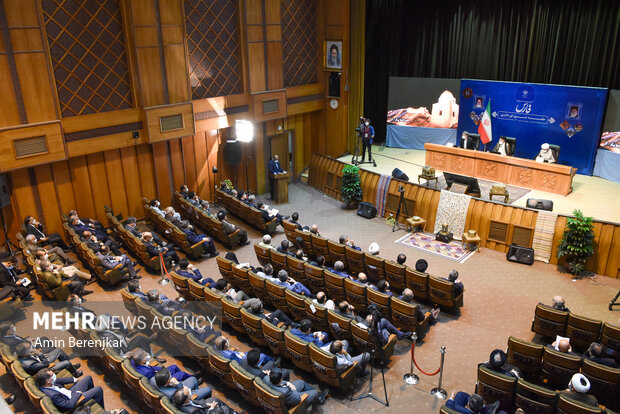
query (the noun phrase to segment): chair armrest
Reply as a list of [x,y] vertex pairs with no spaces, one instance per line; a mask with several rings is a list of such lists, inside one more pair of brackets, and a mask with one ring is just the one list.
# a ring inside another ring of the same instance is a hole
[[308,395],[304,393],[302,394],[301,395],[301,400],[299,404],[289,409],[289,414],[299,414],[306,413],[307,409],[306,402]]

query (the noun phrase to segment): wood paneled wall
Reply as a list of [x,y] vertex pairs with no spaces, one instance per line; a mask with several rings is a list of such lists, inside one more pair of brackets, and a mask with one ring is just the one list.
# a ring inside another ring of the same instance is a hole
[[[488,238],[491,219],[512,225],[535,228],[538,211],[530,209],[472,198],[467,214],[465,230],[474,229],[480,235],[482,247],[506,253],[508,250],[512,234],[509,232],[506,243],[499,243]],[[588,261],[586,269],[599,274],[615,278],[620,278],[620,225],[595,221],[594,225],[596,253]],[[402,184],[405,189],[405,198],[416,201],[414,211],[409,211],[410,216],[417,215],[427,220],[426,231],[433,231],[441,191],[407,182],[392,180],[389,187],[388,194],[398,197],[398,186]],[[342,169],[346,164],[333,158],[318,154],[313,154],[310,164],[309,184],[334,198],[340,199],[339,177],[342,177]],[[376,204],[377,186],[380,174],[361,170],[361,183],[363,191],[363,201]],[[550,264],[558,264],[557,249],[566,226],[567,216],[559,215],[556,225],[553,242],[553,249]]]

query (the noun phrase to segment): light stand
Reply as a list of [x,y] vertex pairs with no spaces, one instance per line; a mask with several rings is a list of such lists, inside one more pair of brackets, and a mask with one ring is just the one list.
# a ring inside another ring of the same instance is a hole
[[217,188],[218,188],[216,179],[216,175],[218,172],[218,171],[217,167],[213,166],[212,169],[214,184],[214,189],[212,205],[214,206],[218,206],[217,203],[216,192]]
[[[615,306],[620,306],[620,304],[618,301],[618,300],[620,296],[620,289],[612,301],[611,301],[609,305],[609,309],[610,311],[614,309],[612,308]],[[6,235],[6,231],[5,229],[5,233]]]
[[394,233],[398,228],[398,231],[402,229],[400,224],[398,220],[401,212],[402,207],[404,207],[404,210],[406,214],[406,217],[409,217],[409,213],[404,198],[404,186],[400,185],[398,190],[400,194],[399,199],[399,203],[397,209],[396,215],[392,230]]
[[3,212],[1,208],[0,209],[0,218],[2,222],[2,226],[5,238],[5,245],[6,249],[9,254],[10,259],[13,259],[16,254],[16,252],[12,249],[18,250],[18,247],[13,244],[10,239],[8,235],[8,232],[6,226]]

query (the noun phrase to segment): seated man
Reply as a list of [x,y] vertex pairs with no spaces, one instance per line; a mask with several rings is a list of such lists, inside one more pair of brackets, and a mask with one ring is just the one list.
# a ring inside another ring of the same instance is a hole
[[290,245],[289,241],[286,239],[284,239],[276,250],[281,253],[284,254],[294,256],[292,255],[294,254],[289,251]]
[[186,258],[181,258],[179,262],[179,268],[175,271],[179,275],[191,279],[203,285],[209,286],[216,282],[211,278],[207,277],[203,277],[199,269],[195,268],[193,264],[190,264]]
[[64,369],[67,369],[73,377],[78,378],[84,373],[80,370],[78,370],[80,363],[74,364],[68,359],[61,360],[59,359],[64,353],[61,354],[61,350],[57,348],[46,354],[34,348],[30,342],[21,342],[16,346],[15,351],[18,358],[24,370],[30,375],[34,375],[43,368],[48,368],[54,372],[58,372]]
[[[258,348],[252,348],[239,363],[242,368],[249,373],[260,378],[269,373],[270,370],[279,365],[280,358],[276,358],[276,360],[271,360],[265,361],[265,356],[267,355],[262,354]],[[286,370],[283,370],[283,377],[286,381],[290,379],[290,371]]]
[[88,247],[96,253],[99,252],[102,246],[106,246],[117,256],[121,256],[123,252],[121,252],[118,244],[113,240],[108,238],[107,242],[100,241],[95,234],[88,230],[85,230],[82,235],[82,240],[86,243]]
[[274,217],[276,218],[278,223],[281,223],[283,219],[287,219],[289,217],[287,216],[282,216],[281,214],[277,213],[274,214],[273,210],[271,209],[266,205],[262,202],[258,201],[256,207],[257,209],[261,210],[262,216],[263,219],[265,223],[272,221]]
[[124,357],[129,357],[131,352],[137,348],[141,349],[148,353],[155,360],[160,363],[165,363],[166,359],[155,357],[150,345],[156,341],[158,333],[154,332],[149,336],[141,332],[137,329],[133,332],[129,331],[126,326],[119,322],[112,321],[109,315],[102,315],[98,317],[96,328],[98,334],[101,339],[106,339],[110,342],[108,346],[113,348],[118,354]]
[[500,136],[497,143],[491,152],[506,156],[506,155],[510,155],[512,153],[510,144],[506,142],[506,141],[505,137],[501,136]]
[[129,292],[138,298],[142,299],[144,301],[148,300],[147,299],[147,295],[145,293],[141,292],[141,288],[140,283],[138,280],[130,280],[128,283],[127,288]]
[[39,251],[42,251],[50,257],[50,260],[54,261],[58,259],[62,260],[62,262],[67,264],[71,264],[75,263],[64,251],[63,249],[57,246],[49,246],[46,248],[40,246],[44,242],[37,241],[36,237],[32,234],[28,234],[25,238],[26,242],[26,247],[30,252],[34,254]]
[[554,163],[558,160],[555,159],[555,155],[553,151],[548,143],[544,143],[541,145],[541,149],[535,159],[536,162],[541,162]]
[[299,214],[298,212],[294,212],[291,216],[290,220],[289,221],[290,223],[295,224],[298,230],[307,230],[310,228],[307,226],[303,226],[298,222],[299,218]]
[[[154,377],[156,373],[164,367],[160,366],[153,366],[149,364],[151,357],[147,352],[141,349],[137,349],[132,353],[131,360],[131,364],[137,372],[144,376],[146,376],[149,380]],[[176,365],[171,365],[166,367],[172,377],[182,382],[191,377],[193,377],[188,373],[183,371]]]
[[279,279],[273,276],[274,269],[272,265],[268,263],[264,266],[262,271],[257,271],[256,274],[260,277],[271,281],[274,282]]
[[77,274],[70,276],[58,269],[54,268],[51,262],[47,261],[41,261],[42,281],[47,285],[50,290],[53,290],[62,285],[64,281],[70,281],[67,285],[70,292],[79,296],[87,295],[93,293],[93,291],[84,290],[84,284],[78,276]]
[[58,246],[66,252],[72,250],[66,244],[62,238],[58,233],[54,233],[49,235],[46,235],[41,224],[34,217],[30,216],[26,216],[24,223],[26,233],[34,235],[38,245],[46,247],[51,245],[54,246]]
[[211,287],[211,289],[218,292],[223,294],[230,300],[237,304],[249,298],[249,297],[245,292],[234,289],[227,279],[223,278],[217,280],[214,286]]
[[167,397],[171,399],[176,390],[187,388],[190,393],[190,398],[199,400],[211,397],[212,392],[211,388],[207,386],[199,388],[199,382],[196,377],[192,376],[182,381],[180,381],[173,377],[167,368],[162,368],[156,372],[154,376],[149,380],[150,384],[164,394]]
[[[222,224],[224,232],[228,235],[233,233],[237,231],[238,227],[226,220],[226,214],[222,211],[217,212],[217,217]],[[248,238],[246,230],[239,228],[240,245],[243,246],[249,244]]]
[[294,257],[299,260],[303,261],[307,261],[308,259],[309,258],[305,256],[303,251],[301,249],[297,249],[294,253]]
[[373,286],[372,284],[370,287],[375,290],[376,290],[381,293],[385,294],[389,296],[393,296],[393,293],[390,291],[389,282],[383,279],[381,279]]
[[80,270],[75,266],[71,265],[64,265],[62,261],[58,256],[55,261],[51,260],[52,256],[45,254],[45,249],[39,250],[35,253],[35,262],[38,266],[41,271],[43,263],[51,263],[52,267],[54,271],[58,271],[70,277],[76,276],[84,283],[88,283],[92,278],[91,274],[84,271]]
[[96,317],[95,312],[91,310],[84,307],[83,305],[82,298],[74,294],[70,294],[66,300],[67,306],[67,313],[76,314],[74,313],[81,314],[91,314]]
[[507,363],[506,361],[507,357],[504,351],[496,349],[491,352],[488,362],[481,364],[483,366],[503,375],[507,375],[519,379],[522,375],[518,368]]
[[274,282],[277,284],[291,290],[296,293],[302,295],[309,297],[313,296],[310,290],[305,286],[301,283],[296,281],[289,276],[285,270],[280,270],[278,274],[278,281]]
[[584,354],[584,358],[588,359],[593,362],[607,366],[613,368],[619,368],[613,358],[608,358],[604,356],[603,349],[603,345],[594,341],[590,346],[588,350]]
[[[377,329],[381,337],[381,344],[385,346],[388,342],[390,334],[395,334],[398,340],[411,337],[412,332],[409,331],[403,332],[400,330],[389,321],[386,318],[380,317],[377,323]],[[370,314],[366,316],[364,324],[368,327],[371,327],[374,321],[374,317]]]
[[345,271],[345,267],[343,262],[341,261],[336,261],[332,270],[330,270],[334,273],[343,277],[351,279],[350,275]]
[[152,289],[147,292],[147,301],[146,303],[154,308],[159,312],[167,316],[171,316],[175,311],[179,311],[183,310],[182,306],[177,302],[173,300],[166,299],[162,299],[156,289]]
[[417,259],[415,266],[415,270],[421,273],[426,273],[426,271],[428,268],[428,262],[424,259],[419,259],[418,261]]
[[270,375],[266,375],[262,378],[266,385],[284,394],[285,401],[287,407],[293,407],[297,405],[301,402],[301,395],[306,393],[307,397],[306,401],[307,405],[323,404],[327,396],[328,392],[327,390],[319,392],[311,386],[302,380],[298,380],[291,382],[283,380],[282,376],[282,372],[278,367],[271,370]]
[[214,243],[211,237],[208,237],[204,234],[198,234],[190,224],[187,220],[181,221],[179,226],[181,230],[187,235],[187,239],[191,247],[192,246],[201,242],[204,241],[203,245],[203,253],[200,255],[203,257],[215,257],[220,253],[216,251]]
[[453,283],[453,289],[454,295],[455,297],[459,295],[463,292],[464,288],[464,287],[463,283],[459,280],[458,281],[459,273],[457,270],[454,269],[449,272],[448,278],[442,278],[443,280],[447,280]]
[[560,395],[565,397],[582,403],[594,407],[598,407],[598,401],[596,397],[587,393],[590,389],[590,381],[582,374],[578,373],[573,375],[567,389],[560,392]]
[[475,150],[477,150],[479,146],[479,137],[478,139],[474,136],[475,137],[470,137],[469,133],[466,131],[464,131],[461,138],[460,145],[459,143],[460,148]]
[[345,245],[354,249],[358,251],[361,251],[361,248],[355,245],[355,243],[345,235],[341,235],[339,239],[339,243],[343,245]]
[[315,224],[313,224],[309,229],[310,233],[311,233],[317,236],[320,236],[320,234],[318,230],[318,226]]
[[368,283],[368,281],[367,277],[365,273],[359,273],[357,279],[353,281],[361,285],[372,287],[372,285]]
[[14,298],[20,297],[24,301],[30,301],[34,299],[30,294],[30,288],[24,285],[24,279],[25,278],[18,276],[26,271],[17,268],[9,261],[4,261],[0,266],[0,288],[11,288],[10,295]]
[[128,274],[128,279],[140,279],[141,277],[137,275],[137,274],[134,268],[134,264],[130,258],[126,254],[116,255],[110,255],[110,250],[107,245],[102,245],[96,255],[100,259],[102,267],[107,270],[113,269],[120,265],[122,269],[122,272]]
[[[141,238],[143,233],[138,232],[137,227],[137,221],[135,217],[128,217],[124,223],[124,228],[131,234],[135,237]],[[156,233],[151,233],[152,237],[156,244],[162,244],[166,247],[166,242],[161,239]]]
[[272,239],[270,235],[267,234],[262,237],[262,241],[257,245],[259,246],[266,249],[275,249],[275,248],[271,243]]
[[[175,211],[173,207],[169,206],[164,211],[164,218],[170,223],[175,226],[179,226],[181,222],[181,218],[179,213]],[[165,232],[168,233],[168,231]]]
[[228,339],[222,335],[215,339],[213,345],[216,351],[217,351],[224,357],[231,360],[236,361],[240,363],[246,355],[245,353],[236,351],[230,347]]
[[214,330],[212,325],[205,322],[195,323],[194,318],[191,312],[187,311],[182,311],[181,316],[183,319],[183,323],[182,328],[188,332],[194,335],[199,341],[203,342],[207,339],[213,336],[217,337],[221,335],[221,332]]
[[290,327],[299,327],[298,323],[292,321],[282,310],[278,309],[273,312],[269,314],[265,314],[262,302],[256,298],[251,298],[244,302],[244,308],[253,314],[259,317],[267,319],[271,323],[277,326],[282,323]]
[[302,319],[299,324],[299,328],[295,328],[291,330],[292,334],[308,342],[314,343],[320,347],[324,346],[327,341],[328,336],[327,333],[318,331],[312,333],[312,325],[310,319]]
[[405,263],[407,258],[405,254],[401,253],[397,256],[397,264],[402,265]]
[[201,207],[202,203],[202,201],[199,196],[199,195],[192,191],[193,192],[189,192],[188,196],[186,198],[189,203],[197,207]]
[[327,299],[325,292],[321,291],[319,291],[316,295],[316,297],[312,301],[317,304],[321,305],[330,310],[334,310],[335,306],[333,300],[329,299]]
[[572,348],[568,339],[564,338],[557,341],[555,341],[551,344],[546,346],[548,347],[546,348],[553,349],[562,353],[564,353],[575,356],[578,356],[578,354],[572,351]]
[[307,262],[311,265],[321,268],[325,268],[325,260],[324,256],[317,256],[315,260],[310,260]]
[[464,414],[489,414],[493,412],[499,404],[499,400],[489,406],[485,406],[482,397],[477,394],[470,395],[464,392],[459,392],[446,402],[446,406],[451,409]]
[[184,198],[186,199],[190,196],[191,192],[190,192],[188,187],[186,184],[182,184],[179,190],[180,195]]
[[[65,412],[73,409],[78,405],[94,399],[100,406],[104,407],[103,389],[99,386],[95,387],[91,376],[86,376],[79,380],[72,377],[62,378],[57,378],[55,373],[51,369],[43,368],[34,377],[35,383],[44,394],[50,397],[55,407],[62,412]],[[65,389],[64,385],[73,384],[69,389]]]
[[[4,322],[0,324],[0,342],[1,342],[7,345],[13,350],[15,350],[19,344],[24,343],[35,345],[36,343],[34,338],[24,338],[16,334],[16,330],[15,325],[11,322]],[[56,359],[60,361],[70,361],[70,359],[66,353],[62,349],[52,346],[40,346],[44,344],[51,344],[52,342],[46,337],[40,337],[39,345],[36,345],[35,348],[44,354],[49,355],[56,355]]]
[[80,223],[85,225],[90,228],[93,229],[101,231],[105,231],[105,229],[103,225],[98,221],[93,219],[81,217],[80,218],[76,210],[71,210],[67,213],[67,217],[71,220],[76,217],[79,219]]
[[329,352],[337,356],[337,365],[336,369],[338,373],[340,373],[345,370],[356,362],[358,363],[356,368],[357,372],[364,376],[368,375],[370,373],[365,369],[370,360],[370,354],[367,352],[362,353],[354,357],[349,354],[342,341],[336,340],[330,344]]
[[[423,321],[428,318],[431,318],[429,323],[434,323],[437,319],[440,312],[440,308],[435,308],[430,310],[417,303],[416,319],[417,318],[419,322]],[[397,297],[405,302],[413,304],[414,295],[412,289],[406,288],[402,291],[402,295]]]
[[380,251],[380,247],[378,243],[374,242],[369,245],[369,249],[368,250],[369,254],[376,256],[379,255]]
[[569,310],[565,305],[565,299],[562,297],[557,295],[553,297],[552,302],[552,307],[556,310],[567,312],[569,312]]
[[341,301],[338,305],[338,309],[334,311],[341,316],[353,319],[358,323],[364,323],[364,319],[358,315],[357,316],[354,312],[355,308],[346,301]]
[[248,205],[255,208],[257,207],[256,198],[256,196],[252,194],[250,195],[247,196],[247,197],[243,202]]
[[106,232],[103,230],[97,230],[90,227],[82,223],[76,215],[70,222],[70,226],[71,226],[78,236],[83,236],[84,232],[88,231],[95,235],[99,240],[106,243],[109,239]]
[[183,412],[193,414],[234,414],[234,411],[228,406],[220,400],[214,397],[210,397],[206,399],[191,399],[191,391],[184,387],[175,391],[171,399],[172,403]]
[[168,248],[170,247],[162,244],[157,244],[150,232],[144,232],[141,236],[143,242],[150,257],[155,257],[159,255],[160,251],[162,252],[165,261],[170,262],[178,263],[180,259],[176,251]]

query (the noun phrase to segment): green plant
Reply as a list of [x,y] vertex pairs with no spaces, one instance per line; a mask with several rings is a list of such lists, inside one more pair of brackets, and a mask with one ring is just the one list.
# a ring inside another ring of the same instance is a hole
[[360,169],[356,166],[348,165],[343,168],[342,187],[342,199],[347,203],[354,202],[358,202],[362,200],[362,190],[360,182]]
[[571,274],[578,275],[584,270],[587,259],[594,254],[594,235],[592,221],[592,217],[584,217],[582,211],[577,209],[573,211],[574,218],[567,218],[566,227],[561,241],[558,248],[557,255],[558,258],[566,256],[566,261]]

